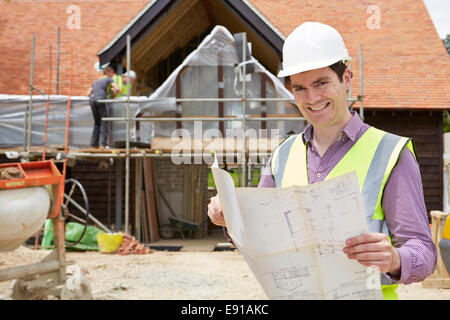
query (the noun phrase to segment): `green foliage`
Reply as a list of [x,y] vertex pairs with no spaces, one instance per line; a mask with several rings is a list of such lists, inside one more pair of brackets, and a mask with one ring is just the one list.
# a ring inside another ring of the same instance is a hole
[[[228,170],[229,173],[233,179],[236,188],[237,186],[238,188],[239,182],[238,170],[236,169],[234,170]],[[208,187],[211,187],[216,188],[213,176],[211,170],[209,170],[208,175]]]
[[252,182],[252,186],[257,186],[259,183],[261,175],[261,171],[264,170],[259,168],[255,168],[253,169]]
[[[260,174],[261,170],[258,168],[253,168],[252,182],[252,186],[257,186],[259,182],[260,178]],[[236,168],[228,170],[233,180],[236,187],[240,186],[239,185],[239,177],[238,168]],[[208,187],[211,187],[216,188],[213,177],[212,173],[209,169],[208,176]]]
[[447,50],[449,56],[450,54],[450,34],[447,34],[446,38],[441,40],[443,41],[443,43]]
[[[443,133],[450,132],[450,115],[448,111],[444,111],[443,114]],[[450,34],[447,34],[446,38],[442,40],[445,47],[447,50],[449,56],[450,54]]]
[[443,133],[450,132],[450,115],[448,111],[444,111],[443,114]]
[[216,188],[215,184],[211,170],[209,170],[208,175],[208,187],[211,187]]

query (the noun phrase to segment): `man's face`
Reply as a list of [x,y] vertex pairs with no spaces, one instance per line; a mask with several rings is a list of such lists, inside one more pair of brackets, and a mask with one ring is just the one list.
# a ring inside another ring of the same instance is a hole
[[347,105],[347,95],[346,93],[350,86],[350,72],[348,68],[344,73],[342,82],[341,83],[336,73],[328,67],[326,67],[292,75],[290,77],[292,84],[292,90],[296,103],[302,114],[313,126],[320,128],[325,128],[335,126],[344,126],[349,116],[349,111]]
[[109,70],[106,70],[104,74],[105,74],[105,76],[110,78],[113,77],[114,73],[113,74],[113,70],[107,69]]
[[[129,80],[130,83],[133,84],[136,82],[136,79],[132,77],[130,77]],[[123,80],[122,80],[125,85],[127,82],[127,76],[123,76]]]

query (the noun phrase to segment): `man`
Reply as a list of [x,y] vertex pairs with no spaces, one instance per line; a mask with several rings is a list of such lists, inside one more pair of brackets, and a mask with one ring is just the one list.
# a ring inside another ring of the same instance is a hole
[[118,97],[118,95],[123,88],[123,86],[122,77],[116,74],[116,72],[113,68],[109,67],[112,71],[112,75],[110,76],[115,84],[116,84],[119,89],[119,91],[118,92],[114,92],[111,84],[108,85],[107,92],[107,97],[108,99],[112,99]]
[[[436,248],[432,241],[423,194],[420,172],[412,141],[374,128],[362,122],[355,112],[350,112],[347,105],[347,93],[350,87],[351,72],[346,63],[351,60],[342,38],[334,28],[317,22],[306,22],[293,31],[288,37],[283,47],[283,70],[278,74],[281,78],[289,75],[296,103],[302,114],[309,122],[303,133],[289,137],[276,149],[262,175],[259,187],[285,187],[318,182],[353,171],[357,172],[365,207],[365,214],[370,232],[346,240],[343,252],[351,259],[357,260],[361,265],[376,267],[380,270],[383,295],[385,299],[397,299],[396,288],[398,283],[406,284],[421,281],[433,272],[437,257]],[[211,200],[208,209],[208,215],[213,223],[226,227],[219,199],[216,195]]]
[[111,67],[106,67],[103,72],[104,76],[93,83],[88,94],[90,98],[89,102],[94,120],[94,126],[90,143],[92,147],[107,147],[108,129],[108,123],[101,119],[108,116],[107,104],[98,102],[98,100],[107,99],[108,87],[111,86],[112,94],[116,95],[119,91],[119,87],[114,82],[112,78],[114,71]]
[[[121,87],[120,92],[115,96],[118,97],[127,97],[128,91],[129,89],[131,95],[131,90],[133,86],[133,85],[136,81],[137,77],[135,72],[133,70],[129,70],[131,71],[122,74],[121,77]],[[128,73],[129,75],[129,83],[130,87],[128,89],[128,84],[127,86],[128,80]]]

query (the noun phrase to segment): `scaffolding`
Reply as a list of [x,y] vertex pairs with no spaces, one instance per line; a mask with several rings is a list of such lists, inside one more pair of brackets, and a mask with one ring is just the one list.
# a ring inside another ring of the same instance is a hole
[[[126,102],[126,117],[108,117],[101,120],[113,122],[125,122],[126,128],[125,146],[124,150],[119,148],[102,152],[96,152],[76,151],[65,148],[64,153],[58,152],[52,155],[57,156],[57,161],[63,159],[95,158],[100,159],[125,159],[125,223],[124,228],[127,233],[129,229],[129,223],[130,159],[155,158],[167,158],[173,155],[157,149],[133,148],[132,151],[130,146],[131,128],[131,122],[137,123],[146,121],[155,122],[182,122],[205,121],[240,121],[244,132],[248,122],[257,121],[305,121],[305,117],[264,117],[249,116],[246,111],[248,102],[287,102],[295,104],[294,99],[278,98],[256,98],[246,97],[246,83],[245,79],[247,62],[247,40],[246,33],[243,33],[242,50],[242,61],[241,66],[243,74],[241,96],[237,98],[176,98],[176,103],[191,102],[201,103],[208,102],[241,102],[241,115],[224,117],[206,117],[186,116],[174,118],[166,117],[139,118],[130,116],[130,103],[152,101],[151,98],[138,99],[130,96],[130,90],[127,90],[127,98],[106,99],[98,101],[105,103],[116,102]],[[33,34],[32,45],[30,80],[30,97],[28,106],[25,116],[25,138],[23,152],[19,152],[19,157],[28,161],[31,155],[46,157],[46,146],[41,150],[31,151],[31,116],[33,108],[32,94],[34,89],[44,95],[46,94],[33,86],[34,72],[34,56],[35,38]],[[251,177],[249,173],[256,164],[248,162],[249,157],[269,157],[271,153],[250,152],[247,147],[245,133],[242,138],[244,142],[244,149],[234,153],[227,152],[217,153],[218,156],[231,156],[237,159],[240,167],[239,186],[247,186]],[[348,101],[350,110],[357,101],[360,105],[359,116],[364,120],[363,97],[363,53],[361,44],[359,52],[360,68],[360,95],[352,97],[352,83],[351,81]],[[130,55],[131,49],[131,36],[126,35],[126,69],[130,71],[131,61]],[[214,155],[209,152],[195,153],[182,154],[187,157],[200,157],[213,160]],[[59,51],[60,35],[58,27],[57,68],[56,92],[58,92],[59,78]],[[129,77],[127,77],[127,88],[130,88]],[[47,99],[50,103],[50,88]]]

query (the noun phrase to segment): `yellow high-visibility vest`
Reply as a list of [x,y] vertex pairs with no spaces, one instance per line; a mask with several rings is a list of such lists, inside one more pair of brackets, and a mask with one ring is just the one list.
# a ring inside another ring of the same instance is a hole
[[[126,97],[128,92],[128,88],[127,83],[123,83],[122,90],[115,96],[118,97]],[[131,91],[133,85],[131,82],[130,85],[130,89]]]
[[[336,165],[328,175],[325,180],[340,176],[356,170],[359,185],[364,203],[366,219],[368,223],[370,233],[384,233],[390,237],[381,203],[383,192],[388,178],[398,161],[403,151],[406,147],[417,157],[412,139],[399,136],[370,127],[358,140]],[[271,162],[271,170],[277,187],[283,188],[295,185],[301,186],[309,184],[308,179],[306,153],[308,143],[304,143],[302,133],[288,138],[275,149]],[[384,300],[393,300],[398,299],[396,291],[398,285],[384,274],[381,274],[381,281]]]
[[[118,75],[114,75],[113,78],[113,82],[116,83],[119,88],[119,94],[123,87],[122,78],[122,77]],[[112,87],[110,83],[107,88],[107,98],[113,98]],[[118,96],[117,94],[116,97]]]

